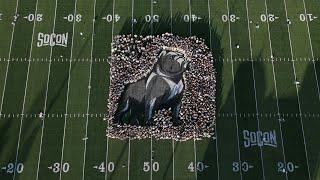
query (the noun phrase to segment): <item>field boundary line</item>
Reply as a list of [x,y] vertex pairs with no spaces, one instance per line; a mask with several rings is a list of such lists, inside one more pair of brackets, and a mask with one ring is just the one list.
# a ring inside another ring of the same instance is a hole
[[[28,63],[28,67],[26,79],[25,86],[24,94],[21,114],[23,114],[25,110],[25,105],[27,93],[29,79],[30,69],[31,62],[30,60],[32,55],[33,45],[34,35],[36,23],[36,19],[35,17],[33,24],[32,36],[30,46],[29,59],[28,57],[29,62]],[[15,167],[17,167],[18,160],[20,147],[21,135],[23,123],[24,116],[21,116],[20,120],[19,135],[17,145],[15,161]],[[38,0],[36,0],[35,10],[35,14],[37,14],[38,10]],[[16,171],[14,171],[13,178],[13,180],[15,180],[16,175]]]

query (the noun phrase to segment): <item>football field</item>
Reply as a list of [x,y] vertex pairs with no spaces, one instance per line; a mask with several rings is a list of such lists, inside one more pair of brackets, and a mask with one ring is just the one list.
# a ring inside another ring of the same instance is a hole
[[[133,0],[0,0],[0,180],[167,180],[320,180],[320,0]],[[122,34],[153,35],[161,34],[167,32],[186,37],[194,35],[203,38],[214,56],[217,75],[217,85],[215,138],[207,139],[196,139],[180,142],[172,140],[157,140],[153,138],[141,140],[120,140],[106,137],[108,104],[109,67],[108,60],[111,54],[111,43],[114,36]],[[45,112],[45,118],[39,118],[39,112]]]

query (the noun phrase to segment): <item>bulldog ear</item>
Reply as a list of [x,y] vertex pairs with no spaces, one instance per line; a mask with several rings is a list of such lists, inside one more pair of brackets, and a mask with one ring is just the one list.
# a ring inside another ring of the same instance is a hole
[[159,54],[158,57],[159,59],[167,53],[166,50],[162,50]]

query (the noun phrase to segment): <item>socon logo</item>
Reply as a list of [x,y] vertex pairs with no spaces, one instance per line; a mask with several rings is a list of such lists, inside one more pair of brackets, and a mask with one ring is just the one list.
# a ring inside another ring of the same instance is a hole
[[56,33],[49,34],[45,34],[40,32],[39,34],[38,32],[38,38],[37,47],[48,46],[58,46],[67,47],[68,41],[68,33],[62,34],[54,34]]
[[244,130],[243,133],[244,143],[244,147],[247,148],[254,146],[260,146],[258,147],[266,146],[277,147],[276,133],[275,130],[267,132],[257,131],[255,132],[251,132],[247,130]]

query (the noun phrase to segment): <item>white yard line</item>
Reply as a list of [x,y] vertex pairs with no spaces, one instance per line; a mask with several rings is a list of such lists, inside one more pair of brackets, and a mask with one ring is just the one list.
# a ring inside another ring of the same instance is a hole
[[[316,81],[316,83],[318,95],[319,102],[320,100],[320,91],[318,81],[319,83],[318,78],[315,62],[313,61],[315,61],[313,47],[311,37],[309,23],[309,18],[307,18],[306,22],[308,31],[308,35],[310,47],[312,58],[313,65]],[[305,17],[307,13],[306,8],[305,0],[303,0],[304,10],[304,11]]]
[[170,21],[171,27],[170,25],[171,31],[172,34],[173,32],[173,26],[172,21],[173,23],[173,18],[172,5],[172,0],[170,0]]
[[[302,132],[304,145],[305,155],[307,165],[308,175],[308,179],[311,180],[311,177],[309,163],[307,147],[306,142],[304,129],[304,125],[302,117],[302,113],[300,99],[299,93],[298,86],[299,85],[295,84],[297,98],[298,102],[298,106],[300,115],[300,121]],[[290,27],[288,26],[290,26],[287,22],[287,28],[289,39],[290,49],[292,62],[293,72],[294,70],[295,81],[297,78],[296,71],[295,69],[295,65],[293,57],[293,51],[291,38]],[[286,19],[288,19],[288,14],[287,9],[286,0],[283,0],[285,9]]]
[[[127,172],[128,178],[126,179],[130,180],[130,162],[131,148],[130,150],[131,146],[131,139],[129,136],[128,140],[129,138],[128,147],[128,159],[127,161],[128,165]],[[130,0],[132,1],[131,8],[131,35],[133,35],[133,27],[134,11],[134,0]]]
[[[10,44],[8,56],[7,60],[8,60],[6,68],[5,78],[4,82],[2,95],[0,109],[0,116],[1,118],[3,108],[3,104],[4,98],[6,87],[7,77],[10,63],[11,55],[12,47],[14,36],[15,28],[15,24],[12,29],[11,35],[11,39]],[[17,14],[17,10],[19,5],[19,0],[17,0],[16,3],[15,11],[15,15]]]
[[130,145],[131,141],[130,143],[131,139],[129,137],[128,150],[128,169],[127,167],[128,180],[130,180],[130,150],[131,152],[130,148],[131,144]]
[[[172,168],[173,174],[172,178],[174,178],[171,180],[175,180],[175,145],[174,138],[172,138]],[[172,25],[173,17],[172,2],[172,0],[170,0],[170,29],[172,34],[173,32],[173,23]]]
[[[256,83],[255,78],[255,72],[253,62],[253,55],[252,44],[251,33],[249,21],[250,21],[249,18],[248,1],[249,0],[246,0],[246,10],[247,20],[247,24],[249,39],[250,54],[251,62],[251,67],[253,75],[254,94],[255,104],[256,113],[257,113],[256,117],[258,125],[258,131],[260,131],[261,130],[260,125],[260,119],[258,115],[259,113],[259,111],[257,97]],[[260,146],[259,146],[261,162],[262,167],[262,171],[263,179],[265,180],[264,164],[263,151],[262,147]]]
[[86,157],[87,147],[88,130],[89,116],[90,105],[91,87],[92,71],[93,47],[94,40],[95,24],[95,16],[96,4],[96,0],[94,0],[93,14],[92,25],[91,45],[90,57],[91,57],[89,72],[88,92],[87,101],[86,118],[86,123],[85,134],[84,149],[83,158],[82,175],[82,180],[84,180],[85,176]]
[[[280,130],[280,135],[281,143],[282,153],[284,164],[286,164],[286,157],[285,153],[284,146],[283,134],[281,120],[280,122],[281,117],[279,103],[278,93],[277,88],[277,84],[276,80],[275,75],[274,61],[272,59],[271,61],[273,73],[273,80],[275,89],[276,103],[277,107],[278,123]],[[274,57],[273,56],[273,51],[271,42],[271,38],[270,27],[269,20],[268,17],[266,21],[267,21],[268,39],[269,43],[270,57],[276,58]],[[268,12],[267,0],[264,0],[265,9],[265,13],[266,15],[270,14]],[[288,174],[286,173],[285,172],[286,180],[288,180]]]
[[[153,155],[153,144],[152,133],[152,129],[150,126],[150,168],[151,166],[150,171],[150,179],[152,180],[153,178],[153,157],[152,159]],[[150,22],[151,35],[153,35],[153,13],[154,15],[153,8],[153,0],[150,0],[151,16],[151,24]]]
[[[214,138],[213,136],[213,140],[217,141],[215,142],[216,150],[216,157],[217,163],[216,161],[217,167],[217,176],[218,180],[220,180],[220,172],[219,155],[218,138],[217,130],[216,125],[217,121],[215,121],[214,129],[215,133],[215,140]],[[212,29],[211,24],[211,15],[210,6],[211,8],[210,4],[210,0],[207,0],[208,6],[208,12],[209,19],[208,21],[209,25],[209,29],[210,45],[210,49],[212,53],[212,36],[211,27]]]
[[[194,171],[195,179],[197,180],[198,175],[197,174],[197,151],[196,144],[195,129],[194,130],[193,144],[194,154]],[[192,20],[191,16],[192,12],[191,5],[191,0],[188,0],[189,12],[189,21],[190,19],[189,28],[189,36],[192,36]]]
[[[239,134],[238,119],[237,109],[237,105],[235,87],[234,73],[233,60],[232,40],[231,35],[231,25],[230,21],[228,21],[228,25],[229,43],[230,52],[231,64],[232,79],[233,91],[234,106],[236,122],[237,143],[239,163],[240,165],[242,164],[241,157]],[[228,0],[226,1],[227,5],[227,12],[229,18],[230,16],[229,1]],[[242,174],[242,169],[241,167],[239,171],[240,173],[240,178],[241,180],[243,179]]]
[[172,167],[173,173],[173,179],[171,180],[175,180],[175,167],[174,169],[175,165],[175,160],[174,162],[175,156],[174,155],[175,153],[174,148],[175,150],[174,140],[172,137],[172,165],[173,169]]
[[[25,85],[24,95],[22,107],[21,116],[20,121],[19,134],[17,145],[15,161],[15,167],[17,167],[18,158],[19,156],[20,144],[22,128],[24,116],[25,106],[26,99],[28,86],[29,76],[30,71],[31,59],[33,47],[34,34],[35,30],[36,23],[36,19],[34,19],[33,25],[32,36],[30,46],[30,50],[28,60],[29,60],[28,64],[28,68],[27,73]],[[38,0],[36,2],[35,15],[37,14],[38,2]],[[15,180],[16,175],[16,171],[14,171],[13,178],[13,180]]]
[[[60,166],[62,166],[64,157],[65,138],[66,132],[67,116],[66,114],[64,120],[63,136],[63,140],[61,154]],[[72,61],[70,61],[69,66],[69,71],[67,87],[67,93],[66,106],[65,111],[67,114],[68,110],[69,96],[70,87],[71,73]],[[59,180],[61,180],[62,174],[62,169],[64,168],[60,168],[59,176]]]
[[[242,165],[241,157],[239,137],[239,131],[238,122],[237,107],[236,102],[237,104],[235,90],[234,76],[234,72],[233,61],[231,65],[232,78],[233,88],[234,86],[233,94],[234,104],[235,114],[236,122],[237,138],[238,153],[239,159],[239,164]],[[240,175],[240,179],[242,180],[243,179],[242,176],[242,168],[239,168]]]
[[[38,158],[37,171],[36,180],[38,180],[39,176],[39,172],[41,159],[42,151],[43,138],[45,123],[46,114],[47,106],[48,93],[49,87],[50,78],[51,70],[51,63],[53,47],[51,47],[50,52],[49,64],[47,78],[46,91],[45,96],[44,109],[43,113],[45,113],[44,119],[42,121],[41,133],[41,137],[39,151]],[[55,31],[55,27],[57,7],[57,0],[55,2],[55,11],[53,29],[53,34]]]
[[[107,145],[106,152],[105,167],[105,180],[107,180],[108,174],[108,165],[109,149],[109,136],[107,136]],[[113,43],[114,31],[114,22],[115,22],[113,18],[112,25],[111,43],[112,41]],[[116,4],[115,0],[113,0],[113,4],[112,7],[113,5],[112,15],[114,18],[115,11],[115,2]],[[107,128],[109,125],[109,123],[107,119]],[[112,45],[110,51],[112,54],[111,50],[112,52]],[[104,117],[105,119],[105,116]]]
[[[64,125],[63,132],[63,140],[61,154],[60,166],[62,166],[63,165],[64,157],[65,138],[66,134],[67,116],[68,111],[69,99],[70,86],[71,76],[72,62],[73,54],[74,36],[75,26],[76,18],[74,18],[73,23],[72,37],[71,50],[70,58],[69,69],[68,76],[67,91],[65,109]],[[74,11],[74,17],[76,16],[77,12],[77,0],[75,0]],[[64,168],[60,168],[59,176],[59,180],[61,180],[62,176],[62,169]]]

